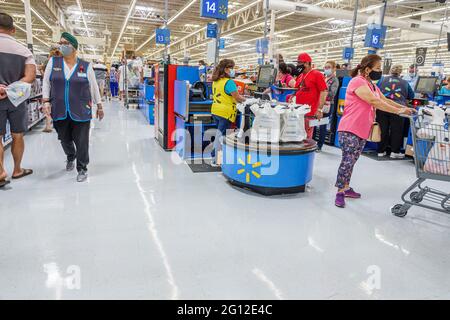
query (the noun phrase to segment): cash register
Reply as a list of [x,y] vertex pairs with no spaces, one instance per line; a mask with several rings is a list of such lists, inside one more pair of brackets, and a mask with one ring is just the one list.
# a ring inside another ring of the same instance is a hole
[[270,100],[270,96],[266,93],[264,93],[265,90],[270,87],[274,82],[275,77],[276,79],[276,74],[277,72],[273,65],[261,65],[263,66],[259,66],[257,79],[256,84],[258,91],[254,93],[255,98],[259,98],[263,100]]
[[419,94],[420,97],[417,97],[412,100],[412,106],[417,107],[427,105],[429,101],[433,99],[437,91],[438,83],[438,77],[434,76],[419,76],[416,85],[414,89],[415,93]]

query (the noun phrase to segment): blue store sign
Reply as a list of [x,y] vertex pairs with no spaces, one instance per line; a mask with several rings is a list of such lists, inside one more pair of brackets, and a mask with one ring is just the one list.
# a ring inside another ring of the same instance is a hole
[[162,29],[158,28],[157,30],[156,28],[156,43],[158,44],[162,44],[167,45],[165,44],[170,44],[170,30],[168,29]]
[[373,24],[368,26],[365,39],[365,47],[369,47],[378,49],[382,49],[384,46],[384,39],[385,41],[387,27],[385,26],[375,25]]
[[266,39],[258,39],[256,42],[256,53],[263,54],[268,54],[268,40]]
[[201,17],[225,20],[227,19],[228,11],[228,0],[201,0],[201,2],[200,13]]
[[222,37],[219,41],[219,49],[221,49],[221,50],[225,49],[225,39],[223,38]]
[[207,38],[216,38],[217,36],[217,24],[209,23],[207,25]]
[[353,59],[354,55],[354,48],[352,48],[346,47],[348,48],[344,48],[343,53],[343,59],[345,60],[349,60]]

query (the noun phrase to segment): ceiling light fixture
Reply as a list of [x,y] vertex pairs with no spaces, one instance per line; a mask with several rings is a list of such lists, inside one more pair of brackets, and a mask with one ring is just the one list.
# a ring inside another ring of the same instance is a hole
[[[197,0],[193,0],[188,4],[180,11],[174,16],[168,20],[167,25],[171,24],[177,18],[194,4]],[[136,51],[138,51],[141,49],[154,38],[155,38],[155,33],[154,33],[143,43],[138,47],[137,47]]]
[[[256,0],[245,6],[235,11],[228,15],[228,17],[231,17],[241,12],[246,10],[264,0]],[[193,32],[192,33],[187,35],[179,40],[172,43],[168,45],[168,47],[172,47],[171,46],[183,41],[192,36],[204,30],[206,30],[206,27],[203,27]],[[161,49],[154,52],[150,55],[145,58],[152,56],[153,56],[164,50],[165,49]],[[192,48],[188,48],[186,49],[190,49]],[[147,43],[149,41],[148,39]]]
[[125,19],[120,32],[113,50],[111,54],[110,59],[112,60],[122,37],[126,27],[128,23],[128,21],[135,7],[137,0],[131,0],[128,12]]
[[[50,24],[37,12],[30,4],[30,8],[33,13],[50,29],[52,30],[52,26],[51,28]],[[24,2],[24,0],[21,1]]]
[[[50,47],[50,44],[46,42],[40,38],[34,35],[32,35],[33,37],[34,38],[42,43],[48,47]],[[16,24],[15,23],[15,27],[24,32],[25,34],[26,32],[26,30],[18,25]]]

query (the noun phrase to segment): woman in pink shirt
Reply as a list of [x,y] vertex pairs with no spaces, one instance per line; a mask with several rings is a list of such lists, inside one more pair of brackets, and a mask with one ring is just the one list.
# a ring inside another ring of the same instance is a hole
[[283,87],[289,87],[289,83],[294,79],[292,75],[291,76],[291,71],[289,67],[288,67],[286,63],[283,62],[279,64],[279,69],[276,80],[275,84],[278,86]]
[[345,198],[360,198],[362,195],[354,191],[350,186],[350,182],[354,166],[359,158],[370,135],[371,129],[375,119],[376,109],[395,114],[401,114],[410,115],[414,113],[415,109],[407,108],[386,98],[372,82],[380,79],[382,75],[382,65],[380,56],[371,54],[363,58],[361,62],[351,73],[352,79],[348,85],[343,115],[338,128],[339,134],[339,141],[342,151],[342,160],[338,172],[336,186],[338,189],[336,196],[335,205],[342,208],[345,207]]

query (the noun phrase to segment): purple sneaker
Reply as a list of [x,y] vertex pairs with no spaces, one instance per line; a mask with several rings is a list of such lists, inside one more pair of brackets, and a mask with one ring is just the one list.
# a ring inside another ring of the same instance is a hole
[[344,193],[345,197],[350,198],[357,199],[361,198],[361,194],[354,191],[353,188],[351,188],[347,190]]
[[344,208],[345,206],[345,194],[344,192],[340,192],[336,194],[335,206],[336,205],[337,207]]

